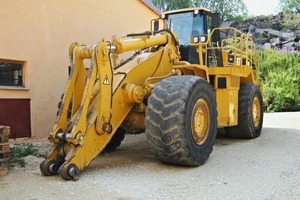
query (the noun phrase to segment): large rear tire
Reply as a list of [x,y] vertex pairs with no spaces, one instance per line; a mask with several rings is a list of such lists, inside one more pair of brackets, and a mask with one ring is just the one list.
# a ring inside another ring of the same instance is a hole
[[256,84],[250,83],[242,83],[240,87],[239,93],[239,97],[238,104],[239,102],[238,111],[238,125],[231,127],[226,127],[225,129],[227,135],[234,138],[249,139],[253,139],[259,137],[261,133],[263,121],[263,102],[261,92],[259,88]]
[[214,144],[217,131],[217,116],[215,95],[212,88],[207,81],[199,77],[193,76],[175,76],[164,79],[157,84],[148,100],[148,105],[146,109],[146,118],[145,122],[146,128],[145,133],[154,155],[164,162],[177,165],[188,166],[198,166],[204,163],[208,158],[213,149]]

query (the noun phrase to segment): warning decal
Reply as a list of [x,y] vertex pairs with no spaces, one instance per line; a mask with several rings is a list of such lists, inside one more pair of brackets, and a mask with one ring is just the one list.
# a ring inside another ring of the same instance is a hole
[[103,80],[103,85],[109,85],[110,83],[107,75],[106,74],[104,81]]

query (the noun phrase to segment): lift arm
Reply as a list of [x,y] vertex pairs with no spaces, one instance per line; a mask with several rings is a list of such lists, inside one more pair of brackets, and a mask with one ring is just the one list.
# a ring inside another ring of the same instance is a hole
[[[132,108],[135,103],[141,103],[147,94],[147,90],[143,87],[146,79],[152,76],[165,75],[172,72],[172,64],[175,59],[179,60],[179,54],[178,49],[171,35],[167,34],[160,34],[156,35],[147,35],[119,38],[115,37],[111,43],[106,42],[103,38],[97,45],[89,46],[81,46],[77,43],[73,43],[70,48],[70,59],[72,70],[57,118],[57,120],[52,131],[49,135],[49,141],[54,143],[47,159],[41,165],[41,170],[44,175],[54,175],[59,171],[62,177],[68,180],[73,179],[77,179],[79,172],[89,165],[93,158],[101,152],[109,142],[116,131]],[[161,46],[162,47],[153,52],[146,50],[131,61],[117,70],[111,65],[116,61],[111,59],[117,55],[127,51],[144,49]],[[83,59],[90,59],[91,64],[87,70],[84,65]]]

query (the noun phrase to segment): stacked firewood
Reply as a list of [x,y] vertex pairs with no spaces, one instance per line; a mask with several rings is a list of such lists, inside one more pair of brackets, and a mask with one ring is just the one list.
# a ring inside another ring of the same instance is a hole
[[4,176],[8,174],[8,161],[10,157],[9,139],[10,129],[10,127],[8,126],[4,126],[0,125],[0,176]]

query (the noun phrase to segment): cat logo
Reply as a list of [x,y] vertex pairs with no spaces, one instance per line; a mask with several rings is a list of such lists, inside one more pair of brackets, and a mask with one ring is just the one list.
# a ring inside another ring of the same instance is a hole
[[104,81],[103,80],[103,85],[110,85],[110,83],[107,75],[106,74]]

